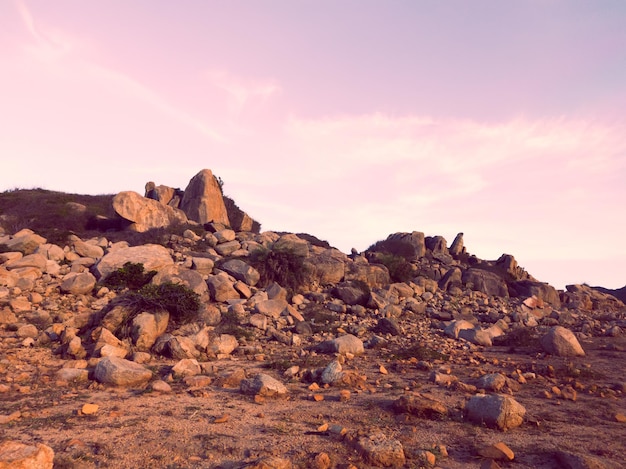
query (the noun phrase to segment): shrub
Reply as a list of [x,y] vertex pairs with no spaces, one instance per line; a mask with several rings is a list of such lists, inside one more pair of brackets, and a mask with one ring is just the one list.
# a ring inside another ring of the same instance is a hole
[[308,274],[303,257],[297,255],[293,252],[288,250],[279,250],[257,249],[251,253],[249,260],[250,264],[258,271],[260,275],[259,286],[263,288],[274,282],[292,291],[298,291],[306,282],[308,278]]
[[103,282],[103,285],[114,290],[121,290],[125,288],[135,291],[140,289],[150,282],[157,272],[155,271],[144,272],[144,265],[139,263],[126,262],[123,267],[114,271],[107,276]]
[[415,258],[415,247],[409,242],[398,239],[387,239],[385,240],[379,241],[372,245],[367,250],[367,252],[373,252],[384,253],[404,258],[406,260]]
[[398,255],[383,253],[376,256],[376,260],[388,268],[391,279],[395,282],[408,282],[412,280],[414,276],[413,268],[412,264],[403,257]]
[[196,317],[200,307],[200,299],[198,294],[184,285],[169,283],[165,283],[160,285],[149,284],[145,285],[137,291],[128,292],[120,297],[117,301],[132,310],[131,318],[140,313],[146,311],[160,311],[165,310],[169,312],[171,321],[180,324],[186,323],[191,321]]

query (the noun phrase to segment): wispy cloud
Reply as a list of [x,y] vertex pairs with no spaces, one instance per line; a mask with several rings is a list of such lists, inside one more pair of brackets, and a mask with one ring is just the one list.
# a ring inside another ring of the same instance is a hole
[[231,112],[236,113],[240,112],[249,106],[264,103],[279,92],[280,88],[276,82],[272,80],[262,80],[245,79],[223,70],[211,70],[205,74],[211,84],[224,92],[226,92],[229,98]]
[[26,51],[33,57],[44,62],[54,62],[70,54],[73,48],[73,41],[70,36],[60,31],[56,30],[42,28],[36,23],[34,18],[30,11],[22,1],[16,0],[15,4],[24,25],[32,40],[29,44],[25,46]]

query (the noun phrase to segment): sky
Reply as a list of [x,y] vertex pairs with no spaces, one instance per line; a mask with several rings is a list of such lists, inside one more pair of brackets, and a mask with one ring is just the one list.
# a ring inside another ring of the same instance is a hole
[[531,275],[560,289],[578,282],[618,289],[626,284],[626,5],[623,0],[521,0],[517,1],[335,0],[108,0],[102,3],[79,0],[0,0],[0,191],[36,187],[79,194],[111,194],[130,189],[143,194],[146,181],[182,188],[204,167],[223,179],[225,193],[267,230],[311,233],[345,252],[363,250],[392,233],[418,231],[452,240],[461,231],[468,251],[483,259],[496,259],[503,253],[512,254]]

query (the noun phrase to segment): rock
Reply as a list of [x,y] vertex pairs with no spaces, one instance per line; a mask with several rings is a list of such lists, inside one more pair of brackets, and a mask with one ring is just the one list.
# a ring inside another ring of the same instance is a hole
[[84,369],[72,368],[62,368],[56,372],[55,376],[57,381],[63,383],[83,383],[89,381],[89,374],[88,370]]
[[494,444],[482,447],[477,450],[478,454],[483,457],[495,460],[499,460],[512,461],[514,458],[514,453],[504,442],[499,442]]
[[403,446],[398,440],[391,439],[382,433],[376,433],[366,437],[359,438],[356,445],[358,450],[363,456],[367,463],[377,467],[400,467],[404,465],[406,461]]
[[472,343],[476,345],[484,346],[488,347],[492,346],[491,334],[488,331],[477,328],[471,329],[464,329],[459,331],[459,337]]
[[35,338],[38,336],[39,332],[36,326],[32,324],[28,324],[26,325],[20,326],[16,332],[17,336],[20,338]]
[[0,469],[52,469],[54,460],[54,451],[48,446],[43,444],[31,445],[27,445],[17,441],[11,440],[5,440],[0,445]]
[[321,253],[311,255],[305,259],[305,264],[310,270],[312,279],[320,285],[334,285],[340,282],[344,277],[346,268],[347,256],[336,249],[326,249]]
[[444,333],[450,337],[455,338],[459,338],[460,332],[463,330],[471,330],[475,328],[475,324],[472,323],[466,320],[459,319],[453,321],[444,329]]
[[34,253],[39,246],[45,244],[47,240],[44,238],[36,234],[31,230],[27,229],[23,229],[13,235],[10,239],[3,243],[6,245],[9,251],[19,251],[26,255]]
[[64,277],[60,287],[62,292],[77,295],[90,293],[96,285],[96,278],[91,273],[87,272],[77,273],[71,272]]
[[362,340],[351,334],[347,334],[337,338],[320,343],[314,348],[321,353],[337,353],[344,354],[349,353],[355,355],[359,355],[364,353],[364,346]]
[[223,229],[217,231],[213,234],[217,240],[218,243],[221,244],[233,241],[236,239],[236,233],[234,230],[230,229]]
[[409,261],[414,261],[424,257],[426,253],[425,238],[424,233],[415,231],[411,233],[396,233],[389,235],[385,242],[388,243],[392,242],[401,243],[404,247],[402,255]]
[[222,334],[218,337],[215,337],[210,343],[207,348],[207,352],[211,352],[217,355],[218,354],[228,355],[232,353],[239,345],[238,341],[234,336],[227,334]]
[[540,338],[540,342],[543,349],[549,354],[566,357],[581,356],[585,355],[584,351],[573,332],[561,326],[554,326],[549,330],[547,334]]
[[556,451],[556,458],[559,464],[559,468],[566,469],[617,469],[617,466],[610,464],[605,464],[602,459],[593,456],[576,454],[563,451]]
[[368,289],[359,288],[358,282],[348,281],[350,282],[342,282],[338,284],[333,288],[332,293],[333,295],[347,305],[366,305],[370,295]]
[[433,398],[416,393],[403,395],[395,401],[393,403],[393,408],[396,413],[406,413],[414,415],[421,418],[435,419],[439,419],[447,415],[448,411],[445,405],[441,402]]
[[167,283],[182,284],[196,293],[201,296],[208,295],[209,290],[203,276],[199,272],[181,267],[172,265],[163,268],[154,276],[151,282],[152,284],[159,285]]
[[287,459],[279,457],[273,456],[268,456],[259,459],[242,467],[246,469],[292,469],[292,463]]
[[463,233],[458,233],[455,238],[450,247],[448,251],[450,255],[456,258],[461,255],[465,253],[465,249],[463,241]]
[[131,191],[123,191],[114,196],[113,201],[113,207],[116,213],[124,219],[132,223],[131,228],[135,231],[140,232],[144,232],[154,228],[160,228],[169,226],[173,224],[182,224],[187,223],[187,216],[181,211],[160,203],[155,200],[143,197],[138,193]]
[[165,333],[169,320],[169,313],[166,311],[155,313],[151,313],[143,312],[133,318],[131,330],[131,336],[137,349],[147,351],[153,346],[159,336]]
[[155,392],[168,393],[172,391],[172,389],[170,385],[164,381],[160,380],[156,380],[150,384],[150,388]]
[[330,364],[326,366],[321,375],[321,379],[322,383],[327,384],[340,383],[344,375],[342,370],[342,366],[340,362],[334,359]]
[[170,357],[179,360],[187,358],[196,358],[201,354],[196,348],[196,344],[195,340],[189,337],[177,336],[173,336],[170,334],[163,334],[158,339],[152,349],[154,353]]
[[560,296],[555,288],[548,284],[531,280],[523,280],[510,283],[508,286],[510,297],[521,297],[523,298],[535,296],[558,310],[561,306]]
[[272,249],[278,251],[288,252],[296,256],[304,258],[309,255],[309,251],[308,242],[294,234],[283,234],[278,240],[274,242]]
[[34,254],[27,255],[11,261],[5,262],[4,267],[9,270],[13,270],[28,267],[33,267],[42,271],[45,270],[47,261],[46,257],[41,254],[32,253]]
[[465,285],[473,290],[482,292],[490,296],[498,296],[508,298],[509,296],[509,291],[506,283],[503,278],[496,274],[483,269],[475,268],[470,268],[463,272],[462,280]]
[[382,288],[390,283],[390,277],[388,269],[385,266],[377,264],[362,264],[350,263],[346,265],[345,278],[346,281],[351,281],[358,280],[363,282],[370,288]]
[[466,416],[469,420],[479,424],[484,424],[495,427],[503,431],[514,428],[522,424],[526,410],[525,408],[511,397],[497,394],[490,395],[477,395],[470,398],[465,407]]
[[236,279],[245,282],[247,285],[252,286],[256,285],[260,278],[260,274],[257,270],[246,263],[238,259],[232,259],[223,263],[220,268],[225,271]]
[[277,319],[280,317],[282,312],[287,308],[288,304],[286,300],[280,299],[273,299],[271,300],[264,300],[257,303],[255,307],[256,312],[272,318]]
[[506,377],[499,373],[492,373],[480,377],[476,384],[477,387],[488,391],[499,392],[503,389],[507,382]]
[[97,262],[92,269],[95,276],[99,279],[105,278],[114,271],[124,266],[125,262],[140,263],[144,265],[144,271],[159,270],[174,263],[169,251],[164,246],[153,244],[147,244],[133,247],[124,247],[110,251]]
[[75,252],[82,257],[87,257],[96,259],[101,258],[104,254],[104,250],[99,246],[85,242],[76,236],[73,235],[70,239]]
[[226,208],[220,186],[211,171],[207,169],[203,169],[191,179],[184,192],[183,198],[180,203],[180,208],[184,211],[188,218],[202,224],[210,222],[216,222],[229,226],[230,224]]
[[439,281],[438,284],[439,289],[443,291],[448,291],[452,287],[457,287],[461,286],[463,282],[462,277],[462,270],[458,267],[454,267],[449,269]]
[[288,392],[286,387],[281,382],[266,374],[258,374],[253,378],[241,380],[240,387],[241,393],[251,395],[259,395],[265,397],[278,397],[285,396]]
[[81,409],[81,413],[85,415],[91,415],[97,413],[99,409],[99,405],[95,404],[87,403],[83,405]]
[[200,374],[202,371],[200,365],[196,359],[183,359],[178,362],[172,367],[172,372],[175,377],[195,376]]
[[389,334],[395,336],[402,335],[402,330],[397,321],[393,318],[381,318],[378,322],[375,329],[378,332],[382,334]]
[[141,365],[118,357],[108,357],[100,360],[94,370],[94,378],[99,382],[105,384],[110,384],[118,386],[140,387],[146,384],[152,377],[152,372]]
[[35,251],[35,253],[43,255],[46,259],[51,260],[57,262],[62,262],[65,258],[65,253],[62,248],[54,244],[45,243],[45,244],[39,245]]
[[213,301],[218,302],[225,302],[232,299],[240,299],[240,295],[234,287],[233,283],[228,278],[227,274],[223,273],[218,275],[210,276],[207,280],[207,284]]

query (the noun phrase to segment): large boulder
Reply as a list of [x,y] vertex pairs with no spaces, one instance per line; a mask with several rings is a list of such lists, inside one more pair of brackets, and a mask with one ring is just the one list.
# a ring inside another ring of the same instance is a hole
[[211,171],[207,169],[203,169],[191,179],[184,192],[180,207],[185,213],[189,219],[202,223],[214,222],[221,223],[227,226],[230,225],[225,204],[223,199],[222,192],[218,183]]
[[[402,232],[391,234],[384,242],[387,248],[391,249],[390,253],[400,255],[409,261],[413,261],[425,256],[426,252],[425,237],[424,233],[415,231],[411,233],[406,233]],[[401,252],[396,252],[396,247],[397,247]]]
[[62,292],[78,295],[79,294],[89,294],[96,285],[96,278],[91,273],[87,272],[78,273],[74,272],[71,272],[65,276],[60,287]]
[[352,281],[359,280],[364,282],[369,288],[380,288],[388,285],[391,281],[389,271],[385,266],[378,264],[366,264],[348,263],[346,266],[345,281]]
[[7,440],[0,443],[0,469],[53,469],[54,451],[49,446],[39,443],[35,445],[29,445],[13,440]]
[[145,271],[158,270],[171,265],[174,263],[168,250],[161,245],[149,244],[139,246],[124,247],[110,251],[95,264],[93,268],[93,273],[98,279],[104,278],[114,271],[124,266],[126,262],[140,263],[143,264]]
[[36,234],[31,229],[22,229],[5,242],[2,243],[7,245],[8,251],[19,251],[26,255],[34,253],[39,246],[45,244],[47,240],[44,238]]
[[337,284],[344,278],[347,259],[346,255],[336,249],[327,249],[319,254],[315,254],[311,255],[306,259],[305,263],[311,266],[311,277],[320,285],[326,285]]
[[116,213],[121,217],[132,222],[131,229],[140,232],[144,232],[154,228],[160,228],[169,226],[178,223],[187,223],[187,216],[181,211],[160,203],[158,201],[144,197],[137,193],[132,191],[123,191],[114,196],[113,201],[113,207]]
[[118,386],[127,386],[132,387],[145,385],[152,377],[152,372],[141,365],[118,357],[108,357],[100,360],[94,370],[94,377],[99,383],[110,384]]
[[556,289],[550,285],[546,283],[530,280],[523,280],[509,283],[508,287],[509,293],[511,297],[520,297],[525,298],[535,296],[540,299],[549,304],[556,309],[560,308],[561,304],[560,297]]
[[572,331],[561,326],[554,326],[540,339],[541,347],[548,353],[553,355],[565,357],[584,356],[585,352]]
[[465,412],[468,419],[473,422],[480,424],[484,424],[491,427],[495,427],[503,431],[517,427],[522,424],[526,411],[524,407],[511,397],[506,395],[494,394],[490,395],[476,395],[469,399],[465,407]]
[[239,259],[232,259],[225,262],[221,265],[221,269],[225,271],[236,279],[245,282],[247,285],[252,286],[256,285],[260,278],[259,272],[245,262]]
[[490,296],[498,296],[508,298],[509,292],[506,283],[503,278],[496,274],[483,269],[475,268],[470,268],[463,272],[462,280],[465,285],[476,291],[480,291]]

